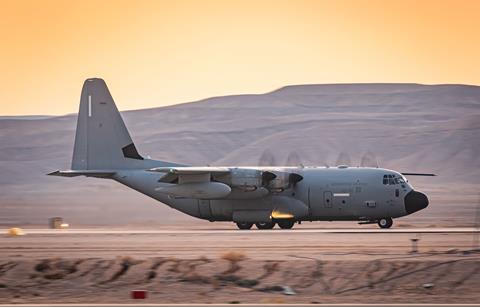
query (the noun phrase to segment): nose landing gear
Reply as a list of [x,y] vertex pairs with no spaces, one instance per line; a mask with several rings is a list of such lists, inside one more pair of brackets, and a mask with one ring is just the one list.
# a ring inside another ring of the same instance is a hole
[[386,229],[390,228],[393,224],[393,222],[392,218],[386,217],[388,218],[382,218],[377,221],[377,223],[380,228]]

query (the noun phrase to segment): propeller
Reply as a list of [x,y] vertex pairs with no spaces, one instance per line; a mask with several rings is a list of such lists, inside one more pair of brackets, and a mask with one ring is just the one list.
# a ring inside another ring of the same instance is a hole
[[266,149],[262,154],[259,159],[259,166],[277,166],[275,158],[272,152],[268,149]]
[[405,172],[400,173],[405,176],[436,176],[436,174],[430,173],[415,173]]
[[286,164],[286,166],[303,166],[301,160],[300,156],[296,151],[291,151],[287,157]]
[[351,165],[351,159],[348,153],[344,152],[341,152],[338,157],[336,162],[336,166],[343,165]]
[[[303,176],[295,173],[266,171],[262,171],[262,186],[268,186],[272,184],[271,190],[281,192],[286,188],[295,187],[297,183],[303,180]],[[259,166],[277,166],[275,157],[273,153],[267,148],[262,154],[259,159]],[[301,165],[299,153],[293,151],[288,154],[287,160],[287,166],[299,166]],[[282,186],[287,182],[288,186]]]
[[376,158],[375,154],[370,151],[367,151],[363,156],[361,159],[360,167],[373,167],[378,168],[379,166],[377,158]]

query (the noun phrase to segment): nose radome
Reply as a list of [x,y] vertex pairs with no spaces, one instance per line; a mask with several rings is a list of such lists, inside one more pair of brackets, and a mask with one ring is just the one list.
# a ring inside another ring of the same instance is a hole
[[423,193],[412,190],[405,197],[405,207],[407,214],[410,214],[418,211],[423,209],[427,207],[429,203],[427,196]]

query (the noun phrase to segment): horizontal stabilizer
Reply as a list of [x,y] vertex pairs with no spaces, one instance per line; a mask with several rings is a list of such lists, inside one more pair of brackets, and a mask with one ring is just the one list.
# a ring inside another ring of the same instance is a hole
[[114,175],[116,173],[115,172],[103,170],[72,170],[60,171],[58,170],[48,174],[46,175],[54,176],[69,177],[84,176],[91,177],[104,178],[108,178]]

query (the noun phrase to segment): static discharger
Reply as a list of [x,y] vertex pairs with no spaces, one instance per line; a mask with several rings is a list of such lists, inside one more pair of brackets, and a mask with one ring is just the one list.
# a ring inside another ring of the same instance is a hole
[[271,218],[278,219],[293,219],[294,217],[294,215],[290,213],[285,213],[277,210],[273,210],[271,214]]

